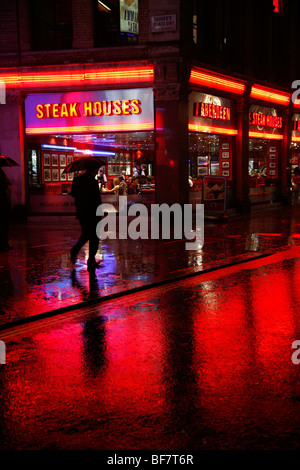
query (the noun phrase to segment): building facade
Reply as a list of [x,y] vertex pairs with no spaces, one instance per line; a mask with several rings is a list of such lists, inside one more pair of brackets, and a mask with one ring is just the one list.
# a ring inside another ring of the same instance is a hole
[[145,190],[141,195],[159,203],[197,203],[206,198],[208,209],[218,210],[226,199],[228,207],[248,212],[253,205],[290,201],[291,169],[299,165],[300,107],[294,99],[300,86],[292,83],[300,79],[296,45],[297,27],[300,11],[298,2],[265,0],[244,2],[236,0],[163,0],[105,0],[53,0],[46,2],[31,0],[4,1],[0,2],[0,93],[0,153],[15,159],[20,166],[5,170],[13,185],[13,200],[17,214],[74,213],[73,199],[69,195],[73,174],[63,173],[66,166],[76,159],[92,155],[99,157],[110,182],[124,170],[128,178],[142,165],[152,184],[151,194]]

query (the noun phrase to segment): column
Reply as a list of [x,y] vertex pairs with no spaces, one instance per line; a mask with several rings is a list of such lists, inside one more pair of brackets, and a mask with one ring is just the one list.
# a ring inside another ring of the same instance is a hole
[[[249,99],[244,97],[237,101],[237,126],[238,134],[236,140],[236,184],[235,186],[236,206],[239,212],[249,212],[251,207],[250,205],[249,192],[249,174],[248,170],[249,164]],[[247,91],[245,93],[247,97]]]
[[174,83],[172,84],[155,85],[156,134],[156,202],[160,204],[165,203],[169,204],[178,203],[183,204],[188,203],[189,199],[188,172],[189,146],[188,148],[188,94],[182,92],[180,83]]
[[291,158],[291,150],[292,128],[293,123],[292,120],[293,111],[291,106],[283,111],[283,138],[281,148],[280,173],[280,185],[282,202],[285,204],[290,205],[292,204],[292,195],[290,190],[291,180],[291,166],[290,162]]

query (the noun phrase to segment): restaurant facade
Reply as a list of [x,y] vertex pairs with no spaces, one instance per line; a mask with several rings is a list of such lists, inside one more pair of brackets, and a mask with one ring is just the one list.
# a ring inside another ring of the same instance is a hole
[[[289,203],[292,167],[299,165],[300,147],[300,113],[291,101],[291,91],[277,89],[189,64],[185,82],[168,84],[161,82],[159,71],[162,65],[155,61],[132,64],[120,63],[113,67],[105,64],[75,68],[63,67],[1,72],[0,79],[5,84],[6,104],[1,107],[1,118],[8,123],[5,134],[1,135],[3,149],[9,140],[15,144],[14,158],[21,166],[17,169],[8,169],[9,177],[13,179],[15,206],[25,215],[42,214],[74,214],[74,204],[70,191],[74,174],[63,171],[71,161],[92,156],[99,158],[99,166],[103,166],[108,179],[108,187],[112,187],[114,179],[124,171],[128,180],[141,165],[151,186],[151,202],[164,203],[199,203],[203,202],[204,182],[221,176],[226,183],[226,187],[208,195],[211,199],[226,200],[226,208],[247,211],[255,206],[277,203]],[[137,201],[149,200],[149,191],[141,191]],[[215,200],[210,210],[219,210]]]

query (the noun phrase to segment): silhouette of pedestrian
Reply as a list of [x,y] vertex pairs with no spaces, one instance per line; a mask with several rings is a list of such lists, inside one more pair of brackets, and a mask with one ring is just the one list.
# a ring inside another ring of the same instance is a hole
[[75,200],[76,214],[81,226],[81,234],[76,244],[72,248],[70,252],[70,258],[72,263],[75,263],[78,254],[80,250],[87,241],[89,241],[89,256],[87,266],[88,270],[94,269],[98,266],[99,262],[96,261],[95,257],[98,249],[99,241],[96,231],[96,227],[101,218],[96,216],[96,210],[99,204],[101,204],[101,197],[97,181],[95,177],[97,170],[93,169],[87,169],[87,172],[75,177],[72,184],[71,193]]

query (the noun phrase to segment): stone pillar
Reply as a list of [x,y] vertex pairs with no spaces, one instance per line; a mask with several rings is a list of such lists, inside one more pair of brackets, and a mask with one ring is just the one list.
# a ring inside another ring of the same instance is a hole
[[188,169],[189,150],[188,143],[188,98],[187,87],[179,83],[163,83],[155,85],[156,135],[156,202],[160,204],[165,203],[170,204],[177,203],[184,204],[189,202]]
[[239,212],[249,212],[251,207],[250,205],[249,192],[249,177],[248,173],[249,161],[249,100],[247,97],[247,90],[246,92],[246,96],[237,100],[237,126],[238,134],[236,140],[236,186],[235,184],[236,191],[235,195],[236,199],[236,206]]
[[280,185],[282,202],[285,204],[292,205],[292,195],[290,190],[291,180],[291,150],[292,128],[293,123],[292,120],[293,111],[291,106],[283,111],[283,138],[281,146],[281,158],[279,163],[280,173]]

